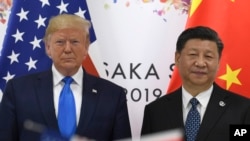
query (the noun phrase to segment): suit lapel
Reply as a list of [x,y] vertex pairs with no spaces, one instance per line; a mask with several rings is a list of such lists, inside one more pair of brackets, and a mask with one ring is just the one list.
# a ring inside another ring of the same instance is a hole
[[88,124],[91,124],[91,120],[93,116],[96,109],[96,105],[100,95],[98,89],[95,85],[96,81],[96,79],[95,79],[91,76],[86,73],[84,73],[83,83],[82,102],[81,110],[80,114],[80,118],[79,123],[77,129],[77,133],[82,133],[86,132],[88,128]]
[[169,108],[165,111],[170,111],[171,115],[172,115],[170,119],[172,124],[177,124],[172,126],[177,127],[183,128],[184,127],[183,118],[182,100],[182,93],[181,88],[179,89],[174,93],[173,94],[169,94],[169,106],[166,106],[166,108]]
[[37,92],[38,101],[41,108],[42,113],[49,127],[51,127],[55,129],[58,129],[57,119],[56,118],[54,105],[53,98],[53,87],[52,72],[50,71],[46,71],[48,72],[42,73],[37,77],[37,78],[35,83]]
[[205,140],[206,138],[212,130],[213,128],[221,117],[227,108],[229,104],[225,102],[226,95],[215,83],[214,88],[214,90],[213,91],[207,107],[205,114],[200,127],[199,132],[197,136],[197,140]]

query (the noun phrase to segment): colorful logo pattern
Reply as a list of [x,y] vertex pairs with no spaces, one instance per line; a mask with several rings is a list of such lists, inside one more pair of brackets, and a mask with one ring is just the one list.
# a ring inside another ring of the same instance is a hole
[[6,14],[7,16],[6,11],[10,10],[10,9],[12,6],[12,0],[0,0],[0,23],[5,24],[6,22]]

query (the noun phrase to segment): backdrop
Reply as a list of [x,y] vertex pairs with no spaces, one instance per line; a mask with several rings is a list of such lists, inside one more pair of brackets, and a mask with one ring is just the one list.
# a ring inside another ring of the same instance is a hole
[[[89,72],[116,83],[126,89],[127,93],[128,106],[133,138],[136,139],[140,136],[144,107],[145,105],[166,93],[173,69],[175,46],[177,37],[184,28],[186,23],[187,13],[190,3],[188,0],[181,0],[177,1],[169,0],[98,0],[87,0],[87,7],[79,9],[78,13],[85,17],[87,13],[91,20],[93,29],[91,34],[95,35],[90,48],[88,61],[92,63],[93,72]],[[12,47],[6,43],[3,47],[3,41],[7,42],[13,37],[12,43],[25,42],[25,39],[20,37],[22,33],[27,33],[32,29],[28,28],[21,31],[24,25],[14,32],[16,36],[19,31],[19,38],[13,35],[5,36],[7,27],[14,28],[11,24],[8,26],[10,12],[12,5],[15,6],[15,2],[9,4],[7,1],[1,1],[0,6],[5,4],[0,16],[2,19],[0,23],[0,42],[3,48],[8,48]],[[0,99],[2,95],[3,87],[9,79],[34,71],[39,71],[39,59],[35,60],[34,57],[29,57],[30,63],[26,64],[24,73],[17,74],[22,70],[14,73],[8,70],[4,71],[5,65],[0,64],[1,74],[1,79],[2,87],[0,91]],[[31,41],[26,40],[31,44],[26,45],[24,50],[28,51],[29,45],[32,51],[38,51],[43,52],[44,46],[40,39],[43,38],[38,36],[32,37]],[[29,16],[31,12],[35,12],[21,6],[17,8],[16,18],[19,23],[25,20],[29,21]],[[1,54],[2,63],[4,56],[8,63],[15,64],[22,62],[18,59],[22,54],[12,50],[5,56]],[[58,13],[69,12],[67,8],[72,2],[65,0],[57,0],[55,7]],[[35,32],[39,32],[38,29],[44,28],[47,23],[48,19],[41,14],[38,20],[31,21],[37,23]],[[45,8],[53,5],[47,0],[41,0],[36,4],[42,8]],[[33,65],[27,65],[33,62]]]

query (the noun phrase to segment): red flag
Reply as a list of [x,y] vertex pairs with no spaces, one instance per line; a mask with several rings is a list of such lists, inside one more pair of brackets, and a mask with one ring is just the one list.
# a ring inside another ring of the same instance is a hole
[[[250,63],[247,61],[250,60],[250,36],[248,35],[250,32],[250,19],[248,15],[250,12],[250,7],[249,9],[250,1],[248,0],[193,0],[191,6],[189,13],[189,16],[187,21],[186,28],[201,25],[210,27],[217,31],[221,38],[224,43],[224,48],[222,56],[219,70],[215,81],[222,87],[226,89],[240,94],[247,97],[250,97]],[[168,93],[172,91],[181,86],[181,81],[177,70],[175,69],[172,75],[168,89]]]
[[99,77],[99,75],[94,65],[94,64],[91,59],[89,55],[88,55],[86,59],[83,61],[83,65],[86,71],[91,74],[96,76]]

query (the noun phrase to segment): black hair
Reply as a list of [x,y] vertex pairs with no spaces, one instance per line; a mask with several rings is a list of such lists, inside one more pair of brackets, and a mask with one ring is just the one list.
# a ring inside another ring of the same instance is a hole
[[177,52],[181,52],[185,45],[188,40],[193,39],[198,39],[214,41],[216,43],[219,55],[220,58],[221,56],[224,45],[217,32],[214,30],[208,27],[202,26],[195,26],[197,27],[192,27],[185,30],[180,34],[177,40],[176,46],[176,50]]

